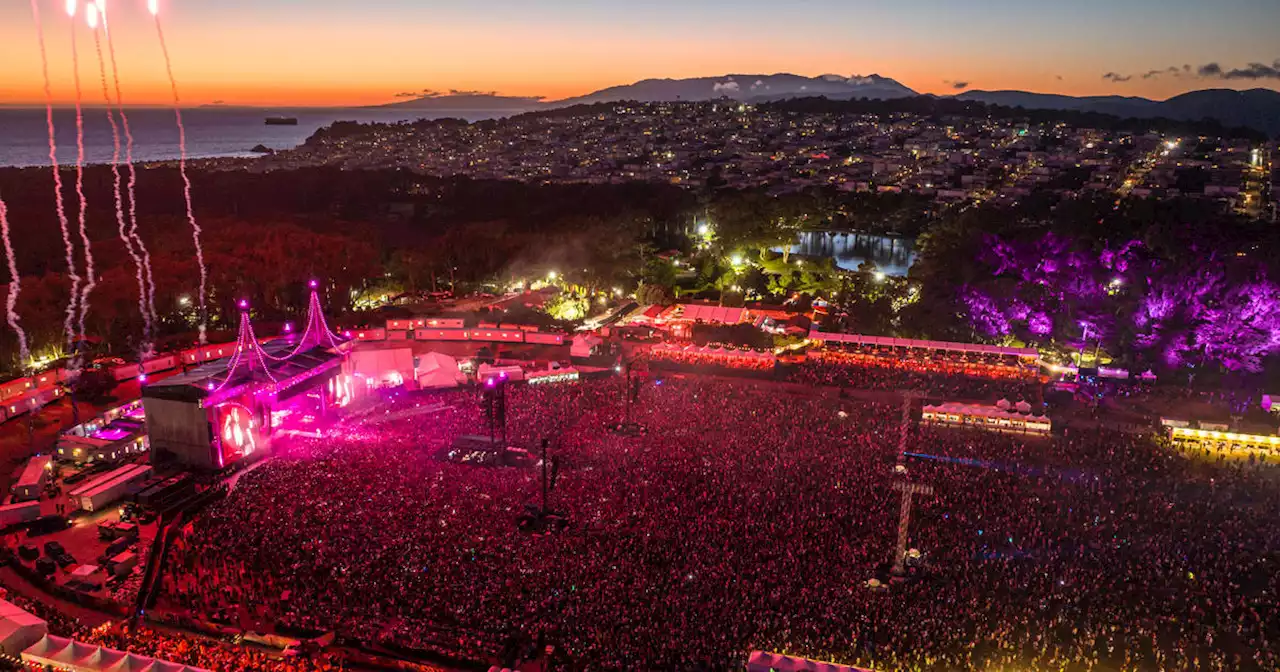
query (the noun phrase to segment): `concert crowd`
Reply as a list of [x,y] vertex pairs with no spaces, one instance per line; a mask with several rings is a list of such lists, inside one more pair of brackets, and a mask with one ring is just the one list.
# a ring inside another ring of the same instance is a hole
[[[618,436],[606,428],[621,416],[623,385],[616,379],[544,386],[512,386],[506,393],[509,442],[533,450],[547,436],[559,467],[549,506],[571,517],[567,531],[542,535],[518,530],[514,521],[540,498],[540,470],[475,466],[445,459],[454,436],[487,432],[474,391],[403,397],[385,408],[396,420],[379,424],[376,412],[342,424],[322,439],[297,439],[240,479],[230,495],[187,529],[172,555],[163,603],[199,615],[218,614],[244,627],[328,630],[368,645],[495,661],[505,650],[554,648],[574,670],[740,670],[749,651],[761,649],[887,670],[1275,670],[1280,664],[1280,485],[1266,468],[1186,458],[1148,437],[1090,430],[1044,440],[922,426],[911,431],[906,476],[893,475],[901,435],[901,406],[782,391],[773,384],[670,378],[647,381],[634,408],[643,436]],[[866,587],[872,577],[883,579],[895,545],[899,512],[898,477],[932,486],[933,494],[916,498],[909,545],[922,553],[908,580],[884,592]]]

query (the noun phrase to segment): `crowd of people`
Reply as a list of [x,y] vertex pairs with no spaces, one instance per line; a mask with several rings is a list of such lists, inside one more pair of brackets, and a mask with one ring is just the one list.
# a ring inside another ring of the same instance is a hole
[[909,390],[948,400],[992,399],[1002,396],[1014,400],[1026,400],[1034,404],[1042,399],[1042,385],[1038,379],[1015,367],[999,367],[994,375],[976,376],[960,367],[945,366],[908,359],[874,358],[833,352],[813,351],[801,363],[788,367],[787,379],[810,384],[846,388],[889,390]]
[[188,634],[142,625],[120,625],[112,627],[98,628],[87,633],[81,640],[88,643],[218,672],[328,672],[342,668],[311,658],[289,658],[269,654],[263,651]]
[[702,366],[759,371],[770,371],[775,368],[777,359],[770,354],[752,351],[728,349],[711,349],[694,346],[686,349],[674,347],[656,347],[645,352],[645,359],[656,362],[667,362],[691,367]]
[[[198,613],[231,612],[245,626],[270,623],[328,631],[365,643],[492,660],[515,641],[551,645],[581,670],[738,670],[751,649],[769,650],[889,670],[1277,670],[1280,635],[1280,489],[1267,469],[1185,459],[1162,449],[1150,438],[1095,430],[1046,440],[921,426],[911,438],[910,478],[933,485],[934,495],[918,501],[910,542],[923,553],[919,576],[884,593],[865,588],[867,579],[882,575],[895,541],[898,503],[891,476],[901,432],[901,406],[782,392],[772,384],[672,378],[647,383],[633,412],[647,431],[638,438],[609,432],[622,413],[619,380],[508,389],[507,421],[512,444],[533,446],[548,436],[560,468],[550,505],[571,517],[569,530],[544,536],[518,531],[515,521],[540,494],[539,470],[461,465],[433,457],[459,434],[484,434],[484,418],[472,391],[398,401],[383,412],[401,414],[395,422],[373,423],[367,415],[318,440],[296,440],[277,457],[242,477],[230,496],[194,523],[178,544],[166,581],[166,602]],[[403,414],[418,403],[431,412]]]

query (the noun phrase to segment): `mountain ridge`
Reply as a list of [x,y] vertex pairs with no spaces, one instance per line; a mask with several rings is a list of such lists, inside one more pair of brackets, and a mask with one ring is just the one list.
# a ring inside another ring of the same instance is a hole
[[[833,74],[810,77],[788,73],[760,74],[735,74],[687,78],[650,78],[605,88],[588,94],[552,101],[534,97],[501,96],[496,94],[467,92],[453,95],[436,94],[374,107],[431,111],[498,111],[521,112],[561,108],[573,105],[630,101],[651,102],[697,102],[725,99],[743,102],[766,102],[802,97],[826,97],[833,100],[906,98],[922,95],[897,81],[879,74],[846,76]],[[1165,118],[1182,121],[1214,120],[1230,127],[1245,127],[1280,136],[1280,92],[1262,87],[1241,91],[1230,89],[1207,89],[1187,92],[1162,101],[1130,95],[1074,96],[1011,90],[971,90],[952,95],[935,97],[1030,109],[1050,109],[1101,113],[1127,118]]]

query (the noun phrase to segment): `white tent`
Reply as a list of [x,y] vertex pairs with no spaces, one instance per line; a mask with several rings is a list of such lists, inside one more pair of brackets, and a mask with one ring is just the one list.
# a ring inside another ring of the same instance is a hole
[[605,341],[592,333],[582,333],[574,336],[571,347],[570,353],[571,357],[582,358],[588,358],[592,356],[593,349],[600,345]]
[[24,661],[38,665],[45,665],[61,670],[70,670],[74,672],[209,672],[208,670],[81,642],[57,636],[46,635],[38,641],[22,651],[21,656]]
[[435,389],[454,388],[466,380],[465,374],[460,371],[457,360],[441,353],[431,352],[418,357],[417,380],[420,389]]
[[868,669],[848,666],[773,653],[755,651],[750,654],[747,666],[747,672],[874,672]]
[[17,655],[25,649],[39,641],[47,634],[48,629],[47,622],[37,617],[8,601],[0,600],[0,652],[10,655]]
[[414,369],[414,357],[411,348],[361,349],[351,351],[344,366],[344,372],[356,378],[373,381],[372,387],[398,387],[406,381],[413,381]]

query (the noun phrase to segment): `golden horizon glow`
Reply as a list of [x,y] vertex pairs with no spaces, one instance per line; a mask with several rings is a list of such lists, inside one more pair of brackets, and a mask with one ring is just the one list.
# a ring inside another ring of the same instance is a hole
[[[678,78],[746,74],[881,74],[922,93],[945,95],[973,89],[1010,89],[1070,95],[1131,95],[1162,99],[1193,89],[1278,87],[1280,78],[1227,79],[1175,74],[1141,77],[1145,72],[1213,62],[1232,69],[1253,62],[1270,64],[1280,54],[1268,25],[1280,25],[1280,8],[1260,8],[1234,0],[1230,21],[1204,22],[1228,8],[1187,4],[1185,24],[1166,20],[1157,31],[1137,8],[1124,8],[1109,22],[1082,22],[1077,9],[1027,2],[1033,23],[982,6],[961,9],[938,3],[905,1],[903,9],[851,9],[832,0],[811,0],[829,15],[790,17],[761,2],[731,3],[738,13],[723,14],[724,0],[681,5],[673,0],[657,0],[645,11],[614,0],[601,0],[589,6],[554,0],[539,3],[489,2],[458,9],[399,0],[369,0],[363,12],[343,0],[313,0],[304,14],[283,0],[219,0],[216,6],[193,0],[160,4],[157,0],[112,0],[111,28],[126,105],[166,105],[172,101],[151,13],[160,11],[184,105],[355,106],[395,102],[397,93],[427,89],[495,91],[503,95],[563,99],[648,78]],[[8,66],[0,87],[0,105],[44,105],[45,98],[34,25],[25,2],[0,6],[0,61]],[[66,19],[77,0],[44,0],[42,16],[54,103],[65,105],[75,102],[69,55],[72,25],[91,43],[86,21],[106,7],[89,0],[80,4],[82,21]],[[98,76],[93,50],[81,50],[81,78],[92,83]],[[835,38],[823,32],[835,24],[846,32]],[[1122,73],[1124,81],[1103,80],[1108,72]]]

